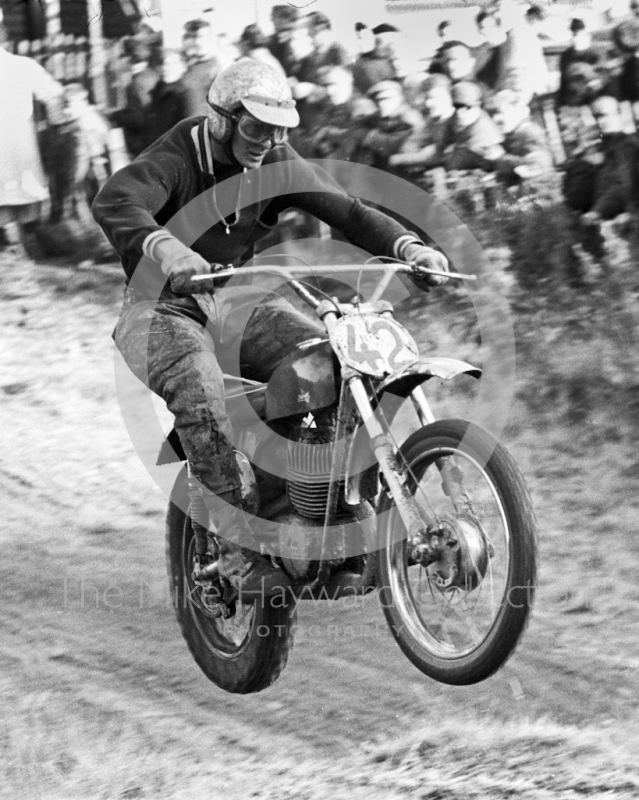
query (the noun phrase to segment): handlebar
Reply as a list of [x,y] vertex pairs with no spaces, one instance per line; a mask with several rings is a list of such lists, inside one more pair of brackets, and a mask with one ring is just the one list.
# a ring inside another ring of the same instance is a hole
[[[294,274],[306,274],[314,276],[345,272],[349,270],[364,272],[396,272],[409,274],[415,272],[415,265],[407,263],[396,264],[365,264],[311,267],[299,265],[288,267],[260,266],[250,266],[237,269],[231,266],[227,267],[217,264],[213,264],[214,271],[209,275],[194,276],[190,279],[194,282],[200,282],[231,277],[241,271],[242,274],[250,273],[279,274],[289,278]],[[421,267],[416,271],[420,274],[428,274],[450,278],[471,281],[477,281],[477,275],[448,272]]]
[[313,308],[317,308],[321,301],[309,290],[305,284],[293,278],[294,274],[317,276],[318,272],[322,274],[342,273],[349,269],[365,272],[384,272],[382,279],[370,300],[374,301],[379,300],[394,273],[407,273],[428,274],[461,280],[476,281],[478,276],[458,273],[452,273],[421,267],[415,270],[415,265],[404,262],[381,264],[367,264],[313,267],[298,265],[290,267],[260,266],[241,267],[239,270],[231,266],[225,267],[220,264],[211,264],[213,272],[209,275],[194,276],[190,279],[194,282],[200,282],[231,277],[237,273],[270,274],[280,275],[287,278],[291,286],[300,297]]

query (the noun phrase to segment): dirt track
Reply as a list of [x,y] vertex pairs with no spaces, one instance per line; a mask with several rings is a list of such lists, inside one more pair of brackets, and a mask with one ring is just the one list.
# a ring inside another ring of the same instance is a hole
[[31,264],[6,251],[0,255],[2,350],[0,367],[2,531],[0,649],[1,719],[0,750],[6,777],[0,783],[0,796],[32,798],[234,797],[289,798],[500,798],[516,794],[524,798],[639,797],[639,702],[637,614],[639,605],[636,479],[631,455],[602,447],[595,460],[583,458],[565,430],[541,439],[532,429],[507,442],[529,476],[540,520],[542,567],[539,601],[530,627],[515,656],[498,675],[477,687],[451,688],[429,681],[412,667],[392,641],[376,599],[302,605],[296,645],[286,671],[271,689],[248,698],[225,694],[207,681],[191,660],[165,598],[163,523],[166,499],[139,462],[120,417],[113,386],[113,350],[110,338],[122,284],[117,266],[75,268]]

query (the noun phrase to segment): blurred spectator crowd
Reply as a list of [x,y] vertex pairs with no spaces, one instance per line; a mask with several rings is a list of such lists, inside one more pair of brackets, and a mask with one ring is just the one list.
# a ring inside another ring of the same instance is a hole
[[[305,12],[291,5],[275,5],[271,15],[273,33],[267,36],[255,23],[246,27],[235,45],[219,37],[210,20],[195,20],[185,26],[182,53],[166,53],[160,65],[143,37],[133,43],[134,72],[128,91],[126,107],[114,115],[114,121],[124,128],[128,150],[134,156],[184,117],[207,113],[206,91],[218,72],[238,57],[252,57],[276,67],[288,77],[300,112],[301,126],[290,133],[291,144],[304,156],[355,161],[397,174],[446,197],[452,187],[472,184],[480,194],[489,185],[512,198],[564,194],[566,201],[577,210],[611,216],[634,209],[639,193],[639,171],[633,104],[639,109],[639,0],[632,0],[628,15],[607,30],[590,31],[584,19],[565,20],[566,31],[556,31],[542,6],[517,6],[506,1],[480,11],[475,20],[482,44],[473,47],[451,36],[452,25],[445,19],[438,25],[439,47],[419,72],[406,72],[402,55],[403,32],[385,21],[373,28],[362,22],[355,24],[358,52],[349,52],[334,36],[330,19],[320,11]],[[554,72],[549,71],[543,49],[553,41],[567,41]]]
[[[288,4],[272,8],[273,33],[267,36],[255,23],[246,27],[235,44],[219,34],[210,19],[191,20],[184,28],[181,53],[163,50],[157,32],[142,31],[127,44],[132,68],[124,106],[101,120],[79,84],[64,89],[67,124],[74,123],[84,173],[82,184],[90,198],[113,165],[108,163],[109,126],[121,127],[129,156],[133,158],[182,119],[207,113],[206,95],[212,81],[222,69],[240,57],[252,57],[281,70],[291,85],[301,118],[300,127],[290,132],[290,143],[305,157],[351,160],[378,168],[411,180],[445,199],[456,186],[470,186],[476,194],[517,201],[525,198],[562,197],[577,212],[604,219],[635,210],[639,199],[639,137],[635,128],[639,113],[639,0],[632,0],[627,15],[604,28],[592,30],[584,19],[564,20],[565,31],[558,31],[541,6],[521,7],[504,0],[479,12],[475,20],[482,43],[474,47],[451,37],[452,23],[443,19],[438,27],[439,45],[418,71],[406,71],[402,57],[402,30],[385,22],[371,28],[362,22],[355,24],[358,52],[349,52],[335,37],[330,19],[321,11],[306,12]],[[544,49],[559,41],[568,44],[558,48],[556,70],[549,70]],[[66,187],[53,186],[54,213],[62,214]],[[54,140],[48,152],[57,159]]]

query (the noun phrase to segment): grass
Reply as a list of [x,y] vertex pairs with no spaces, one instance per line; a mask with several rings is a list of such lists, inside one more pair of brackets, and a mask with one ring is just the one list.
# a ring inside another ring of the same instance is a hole
[[524,800],[574,800],[584,796],[634,800],[639,792],[639,774],[636,763],[639,731],[610,724],[598,729],[562,726],[547,719],[502,723],[472,714],[420,729],[392,743],[370,743],[336,761],[329,763],[309,753],[303,763],[284,752],[272,753],[267,761],[238,747],[235,753],[210,734],[169,716],[141,712],[135,719],[118,696],[103,692],[99,702],[86,691],[34,691],[27,695],[4,689],[3,733],[0,739],[4,774],[0,796],[50,800],[152,798],[156,800],[208,797],[305,798],[364,798],[386,800],[399,797],[456,800],[496,800],[516,796]]

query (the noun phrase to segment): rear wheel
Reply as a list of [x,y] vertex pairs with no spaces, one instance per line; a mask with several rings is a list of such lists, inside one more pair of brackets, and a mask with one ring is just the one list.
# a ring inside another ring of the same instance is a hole
[[394,504],[385,496],[380,511],[386,511],[385,548],[379,552],[379,575],[384,613],[398,645],[417,668],[430,677],[447,684],[470,684],[483,680],[496,671],[512,653],[525,626],[532,603],[536,577],[536,538],[535,519],[529,494],[517,465],[504,447],[483,429],[462,420],[441,420],[419,430],[405,442],[400,451],[408,469],[410,490],[435,531],[438,527],[451,545],[440,561],[423,566],[416,561],[405,536],[398,535],[403,525]]
[[188,515],[182,509],[189,507],[185,469],[179,475],[173,490],[167,516],[166,534],[167,558],[171,596],[181,630],[195,661],[209,679],[225,691],[246,694],[260,691],[273,684],[283,670],[293,644],[296,615],[294,605],[281,606],[281,598],[273,598],[274,608],[269,599],[249,604],[236,603],[231,616],[227,619],[217,616],[201,587],[194,582],[192,576],[195,560],[195,538]]

